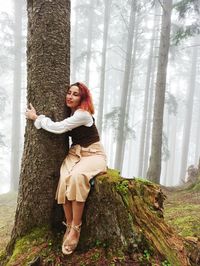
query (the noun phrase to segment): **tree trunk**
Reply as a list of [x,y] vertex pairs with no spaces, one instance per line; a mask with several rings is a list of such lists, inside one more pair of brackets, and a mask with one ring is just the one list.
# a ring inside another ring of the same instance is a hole
[[144,141],[145,145],[144,150],[143,165],[142,172],[142,176],[146,177],[148,168],[148,164],[150,152],[150,146],[152,126],[153,108],[154,89],[155,77],[156,70],[157,66],[158,50],[159,42],[158,42],[160,27],[160,19],[161,21],[160,10],[159,5],[157,5],[156,12],[157,13],[156,17],[157,17],[155,29],[156,29],[155,36],[155,42],[153,54],[152,71],[152,73],[150,83],[150,88],[148,106],[146,132]]
[[152,140],[151,151],[150,162],[147,177],[155,182],[159,183],[160,181],[161,166],[162,154],[162,141],[163,119],[165,96],[166,80],[167,72],[168,54],[170,42],[170,34],[171,20],[172,0],[163,0],[163,10],[161,32],[160,44],[159,51],[158,66],[156,84],[156,90],[154,106],[153,124],[152,131]]
[[126,51],[125,70],[123,80],[122,91],[120,107],[120,112],[118,125],[117,136],[117,140],[115,158],[115,168],[120,169],[121,171],[123,160],[123,152],[122,154],[123,146],[123,141],[126,134],[125,129],[125,123],[127,119],[125,118],[126,114],[127,100],[129,84],[131,66],[131,62],[133,42],[133,38],[135,22],[136,4],[136,0],[132,0],[131,3],[130,20],[129,18],[128,34],[127,47]]
[[191,61],[191,69],[190,78],[187,95],[188,95],[186,99],[186,113],[185,117],[183,133],[182,146],[182,152],[180,170],[180,180],[184,180],[185,178],[187,166],[189,148],[191,129],[192,122],[193,106],[194,96],[196,79],[197,61],[197,57],[198,47],[195,45],[193,49]]
[[104,99],[105,81],[105,77],[106,61],[107,49],[107,45],[108,33],[110,16],[111,4],[112,0],[104,0],[105,9],[104,14],[104,23],[103,42],[102,56],[101,65],[101,69],[100,88],[100,92],[98,108],[98,112],[97,123],[99,133],[101,136],[102,130],[103,117],[104,105]]
[[[200,157],[200,137],[199,139],[200,133],[200,114],[199,116],[200,112],[200,90],[198,90],[197,97],[197,104],[198,102],[197,112],[196,114],[198,118],[197,119],[196,134],[196,141],[195,156],[195,164],[198,165]],[[198,61],[199,62],[200,62],[199,58]]]
[[[66,92],[66,85],[69,84],[70,68],[70,1],[63,0],[49,1],[41,0],[31,1],[27,1],[28,21],[27,63],[28,79],[27,87],[28,91],[28,102],[31,102],[39,114],[44,114],[56,121],[66,118],[65,96]],[[25,133],[25,142],[21,170],[18,199],[15,220],[10,247],[12,247],[17,237],[26,234],[26,232],[36,226],[52,224],[55,220],[54,196],[59,176],[59,169],[67,151],[67,143],[65,134],[59,136],[46,132],[42,129],[38,131],[34,126],[32,121],[27,121]]]
[[177,116],[172,115],[171,120],[170,118],[170,123],[169,138],[169,143],[170,157],[167,163],[167,171],[166,186],[172,186],[177,185],[178,182],[177,181],[179,180],[175,180],[174,175],[175,177],[175,172],[174,170],[176,162],[176,153],[177,143],[176,141],[177,135],[176,136],[177,131]]
[[20,151],[20,140],[21,118],[20,120],[21,114],[21,87],[22,65],[22,30],[23,0],[14,2],[15,18],[14,29],[14,71],[13,92],[12,115],[12,122],[11,145],[11,158],[10,181],[11,179],[10,186],[11,191],[17,191],[18,187],[20,170],[20,155],[19,157]]
[[148,108],[148,104],[150,96],[150,88],[151,74],[153,70],[152,68],[153,62],[153,51],[155,43],[156,29],[156,19],[157,13],[155,9],[154,20],[154,25],[151,39],[149,56],[148,58],[147,69],[147,73],[145,85],[145,93],[143,111],[142,122],[140,138],[139,155],[138,174],[138,176],[143,176],[143,169],[144,157],[145,139],[147,124]]
[[153,250],[158,254],[166,258],[171,265],[182,266],[188,265],[186,253],[182,239],[165,223],[162,212],[163,204],[165,197],[159,186],[150,182],[140,179],[126,180],[120,177],[116,172],[112,170],[105,175],[96,179],[95,184],[95,190],[92,190],[86,205],[86,211],[84,217],[84,225],[79,248],[84,249],[94,246],[94,241],[98,241],[112,247],[114,250],[122,249],[122,251],[137,252],[138,249],[142,250],[142,244],[144,249]]

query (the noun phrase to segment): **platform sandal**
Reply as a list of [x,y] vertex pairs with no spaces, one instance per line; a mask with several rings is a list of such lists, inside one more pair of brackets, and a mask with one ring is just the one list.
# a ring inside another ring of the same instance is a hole
[[76,248],[78,244],[80,236],[81,228],[81,224],[77,225],[71,225],[71,228],[77,232],[78,234],[77,239],[75,240],[70,241],[66,238],[64,242],[63,241],[62,250],[63,254],[68,255],[72,254]]

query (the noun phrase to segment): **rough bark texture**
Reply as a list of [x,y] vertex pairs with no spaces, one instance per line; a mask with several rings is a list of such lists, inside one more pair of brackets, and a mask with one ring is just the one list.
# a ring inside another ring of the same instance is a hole
[[[70,1],[62,0],[51,1],[39,0],[34,1],[27,1],[28,21],[27,65],[28,77],[28,102],[31,102],[39,114],[46,114],[54,120],[62,120],[66,116],[65,107],[65,100],[66,86],[69,82],[70,50]],[[16,237],[24,235],[29,230],[35,226],[50,224],[54,219],[54,200],[55,192],[59,176],[59,169],[62,161],[67,151],[67,143],[65,135],[55,135],[35,128],[32,121],[27,121],[25,136],[25,142],[21,170],[17,207],[14,228],[13,228],[11,244],[15,242]]]
[[168,55],[170,40],[171,15],[172,5],[172,0],[164,0],[162,6],[163,10],[162,21],[161,32],[159,52],[158,65],[156,84],[155,100],[154,107],[153,123],[152,134],[152,143],[151,150],[150,163],[147,175],[147,177],[155,182],[159,183],[160,181],[161,166],[162,148],[162,140],[163,122],[164,104],[165,100],[166,78],[167,73]]

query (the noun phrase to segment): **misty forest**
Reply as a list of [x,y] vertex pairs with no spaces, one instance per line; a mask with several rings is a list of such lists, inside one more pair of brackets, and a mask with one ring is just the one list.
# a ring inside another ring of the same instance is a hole
[[[199,265],[200,261],[200,221],[200,105],[200,0],[78,0],[8,0],[0,5],[0,125],[0,191],[1,217],[6,216],[0,223],[0,251],[7,245],[1,256],[3,265],[154,265],[170,266]],[[64,134],[58,136],[35,129],[32,123],[25,118],[25,110],[31,101],[40,115],[44,114],[56,121],[61,121],[66,117],[65,102],[66,86],[78,81],[86,84],[92,93],[95,109],[95,122],[107,155],[108,167],[108,175],[96,179],[93,193],[88,200],[83,228],[84,239],[80,240],[80,252],[84,252],[85,256],[75,253],[67,263],[60,253],[60,249],[41,253],[51,242],[58,247],[60,228],[56,226],[62,219],[62,211],[55,206],[54,196],[59,174],[59,168],[68,150],[68,140]],[[38,234],[37,251],[33,250],[25,263],[20,253],[14,257],[17,240],[41,225],[52,225],[56,228],[45,243],[40,240],[46,238],[47,228],[40,232],[33,232],[32,246],[36,246],[34,234]],[[117,251],[119,246],[124,246],[123,256],[110,251],[110,257],[105,257],[105,251],[109,246],[110,241]],[[101,225],[106,220],[108,224],[106,234],[101,232],[106,229]],[[108,206],[117,210],[116,213],[105,211]],[[92,210],[101,218],[93,219]],[[178,220],[182,209],[184,216],[182,221]],[[91,230],[92,223],[97,224],[96,229]],[[134,235],[134,243],[129,237],[129,233]],[[128,225],[137,229],[127,230]],[[96,204],[96,210],[92,204],[92,199]],[[95,246],[91,239],[97,239]],[[185,212],[182,205],[185,201]]]

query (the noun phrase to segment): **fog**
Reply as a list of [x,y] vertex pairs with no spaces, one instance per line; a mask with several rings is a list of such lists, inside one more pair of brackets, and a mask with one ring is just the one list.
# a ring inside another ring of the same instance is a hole
[[[151,151],[153,113],[160,41],[162,7],[157,0],[155,6],[149,1],[139,1],[133,9],[131,21],[131,14],[130,1],[112,0],[105,1],[73,0],[71,8],[71,82],[80,81],[85,82],[91,90],[96,108],[95,117],[108,158],[108,167],[119,169],[123,177],[146,177]],[[191,11],[180,18],[178,9],[173,8],[171,19],[170,46],[168,59],[164,112],[162,146],[161,185],[174,186],[187,181],[187,170],[190,165],[198,166],[200,152],[200,38],[198,34],[200,26],[199,16],[190,4]],[[0,11],[1,42],[0,57],[0,152],[0,193],[4,193],[10,190],[14,177],[18,180],[20,169],[21,155],[23,151],[23,141],[25,122],[24,112],[26,107],[26,31],[27,23],[25,1],[14,2],[9,0],[5,3],[1,0]],[[189,28],[194,25],[188,35],[182,31]],[[16,14],[21,10],[21,18]],[[132,45],[128,46],[128,40]]]

